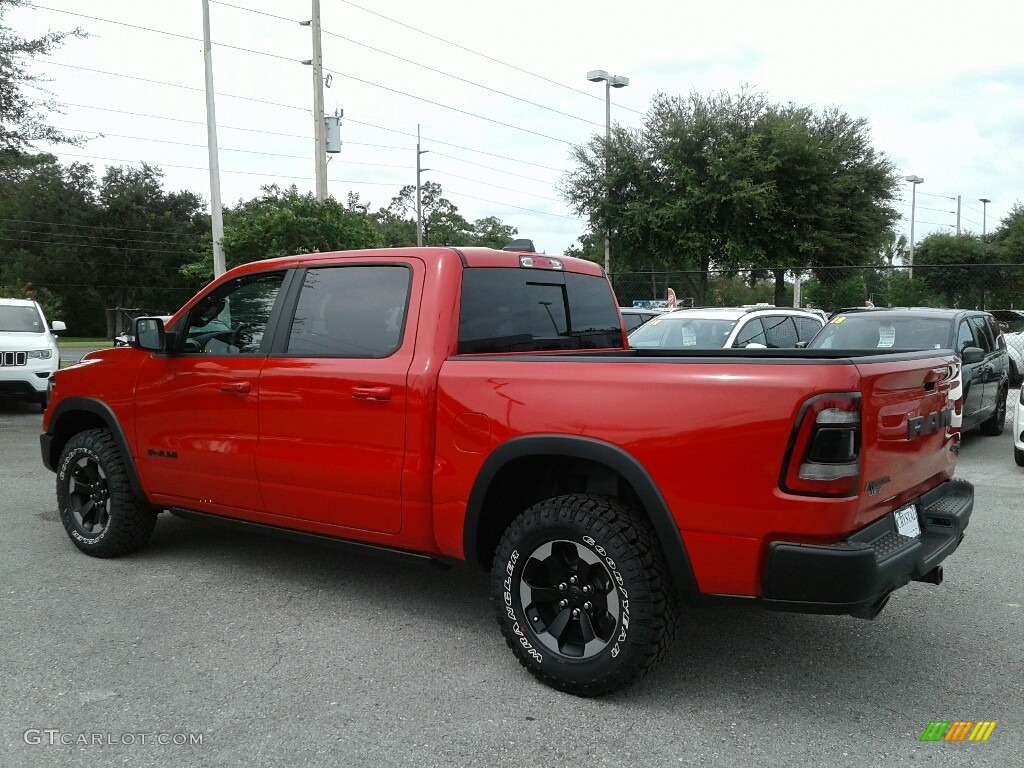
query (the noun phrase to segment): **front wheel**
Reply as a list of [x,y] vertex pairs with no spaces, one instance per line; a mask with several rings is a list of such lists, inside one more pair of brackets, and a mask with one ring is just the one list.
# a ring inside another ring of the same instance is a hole
[[139,499],[132,487],[125,459],[110,431],[105,429],[94,429],[77,433],[65,445],[59,460],[56,483],[60,517],[69,537],[80,550],[95,557],[110,557],[128,553],[144,545],[148,540],[155,525],[156,511]]
[[982,434],[990,436],[998,436],[1003,432],[1006,414],[1007,387],[1000,387],[998,391],[996,407],[995,411],[990,418],[980,424],[980,430]]
[[528,670],[541,681],[557,689],[580,696],[594,696],[617,690],[642,676],[664,656],[675,630],[677,604],[663,556],[645,519],[614,499],[574,494],[548,499],[526,510],[508,527],[495,553],[491,591],[498,607],[498,622],[510,648]]
[[1024,450],[1014,447],[1014,455],[1015,463],[1020,467],[1024,467]]

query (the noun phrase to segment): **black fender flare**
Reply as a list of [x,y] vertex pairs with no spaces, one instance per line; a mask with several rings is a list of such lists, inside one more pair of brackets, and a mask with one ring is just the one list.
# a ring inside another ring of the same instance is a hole
[[134,458],[123,430],[114,412],[106,403],[91,397],[74,396],[63,399],[55,406],[49,420],[49,431],[40,435],[40,442],[43,462],[47,469],[56,472],[59,456],[54,454],[52,443],[61,423],[62,418],[66,418],[75,413],[83,412],[98,417],[110,431],[124,458],[131,485],[137,497],[141,500],[147,500],[136,466]]
[[660,544],[677,589],[684,596],[697,596],[699,591],[689,558],[678,526],[665,499],[645,468],[630,454],[618,446],[591,438],[575,436],[541,434],[516,437],[497,447],[486,459],[480,469],[469,496],[464,523],[463,542],[465,559],[470,562],[480,562],[477,543],[485,498],[492,483],[503,467],[513,460],[530,456],[549,455],[583,459],[607,466],[622,476],[637,493]]

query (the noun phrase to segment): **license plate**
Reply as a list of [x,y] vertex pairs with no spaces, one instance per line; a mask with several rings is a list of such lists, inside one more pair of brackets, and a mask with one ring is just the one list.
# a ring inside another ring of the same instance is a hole
[[910,505],[894,512],[894,515],[898,533],[909,538],[917,538],[921,535],[921,531],[918,518],[917,510],[915,505]]

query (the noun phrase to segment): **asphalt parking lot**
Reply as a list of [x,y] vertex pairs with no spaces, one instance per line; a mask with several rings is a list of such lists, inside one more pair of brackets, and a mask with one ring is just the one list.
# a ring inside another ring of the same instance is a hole
[[[0,563],[5,597],[0,619],[0,741],[4,766],[489,766],[526,763],[553,766],[822,766],[1019,766],[1024,749],[1024,471],[1014,466],[1009,428],[1001,437],[966,436],[957,473],[976,484],[976,508],[965,542],[946,564],[944,585],[913,584],[898,592],[876,621],[796,615],[730,607],[707,608],[687,618],[667,659],[637,686],[600,700],[581,700],[546,688],[523,671],[503,645],[481,573],[267,537],[161,515],[150,547],[130,557],[104,561],[83,556],[70,543],[57,518],[52,475],[40,466],[38,443],[41,416],[30,406],[0,402],[0,502],[6,531]],[[987,742],[921,742],[922,732],[932,720],[999,721]]]

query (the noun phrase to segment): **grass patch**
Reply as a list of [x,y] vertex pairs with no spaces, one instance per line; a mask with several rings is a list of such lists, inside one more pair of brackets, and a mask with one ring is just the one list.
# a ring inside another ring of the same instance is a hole
[[59,346],[66,348],[96,348],[110,346],[112,342],[104,338],[93,338],[69,337],[69,338],[59,338]]

